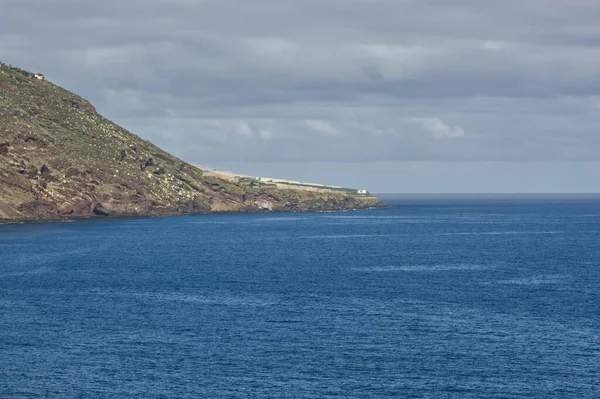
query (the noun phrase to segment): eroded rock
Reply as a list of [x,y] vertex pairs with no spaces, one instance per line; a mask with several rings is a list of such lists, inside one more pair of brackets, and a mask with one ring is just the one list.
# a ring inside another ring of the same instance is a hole
[[110,216],[111,212],[101,204],[99,203],[94,207],[93,212],[94,214],[100,216]]
[[272,211],[273,209],[273,205],[271,202],[263,200],[256,200],[254,201],[256,205],[256,206],[263,210]]
[[0,154],[5,154],[9,152],[9,149],[10,145],[8,141],[4,142],[0,142]]

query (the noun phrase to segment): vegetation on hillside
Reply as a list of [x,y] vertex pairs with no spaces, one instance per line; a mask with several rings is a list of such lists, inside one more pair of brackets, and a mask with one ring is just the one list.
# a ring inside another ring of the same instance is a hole
[[267,189],[259,186],[253,187],[203,175],[201,170],[163,151],[159,148],[102,117],[87,100],[29,72],[3,64],[0,68],[0,219],[44,219],[71,216],[118,215],[151,215],[197,213],[216,211],[306,210],[363,208],[382,204],[377,200],[354,198],[343,193],[317,193]]

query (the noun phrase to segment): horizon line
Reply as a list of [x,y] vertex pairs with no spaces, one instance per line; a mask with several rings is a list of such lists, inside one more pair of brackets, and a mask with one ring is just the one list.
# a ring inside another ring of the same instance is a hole
[[453,193],[404,193],[382,192],[372,192],[372,194],[379,196],[414,197],[589,197],[600,198],[600,192],[530,192],[532,193],[524,192],[485,192],[479,193],[475,192]]

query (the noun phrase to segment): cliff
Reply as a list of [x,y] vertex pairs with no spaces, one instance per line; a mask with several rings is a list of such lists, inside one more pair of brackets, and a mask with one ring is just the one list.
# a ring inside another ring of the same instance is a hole
[[72,217],[143,216],[220,212],[302,211],[361,209],[385,205],[378,199],[370,196],[359,196],[350,191],[320,192],[269,188],[233,182],[213,176],[205,176],[200,169],[173,156],[101,116],[88,101],[38,76],[3,64],[0,68],[0,218],[5,221],[32,220],[48,220]]

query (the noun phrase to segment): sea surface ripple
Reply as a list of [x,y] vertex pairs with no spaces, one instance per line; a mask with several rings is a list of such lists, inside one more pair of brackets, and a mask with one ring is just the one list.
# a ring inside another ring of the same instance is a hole
[[503,200],[399,201],[387,209],[319,214],[211,215],[152,219],[85,221],[63,224],[0,225],[0,398],[388,398],[600,398],[600,200],[523,201]]

